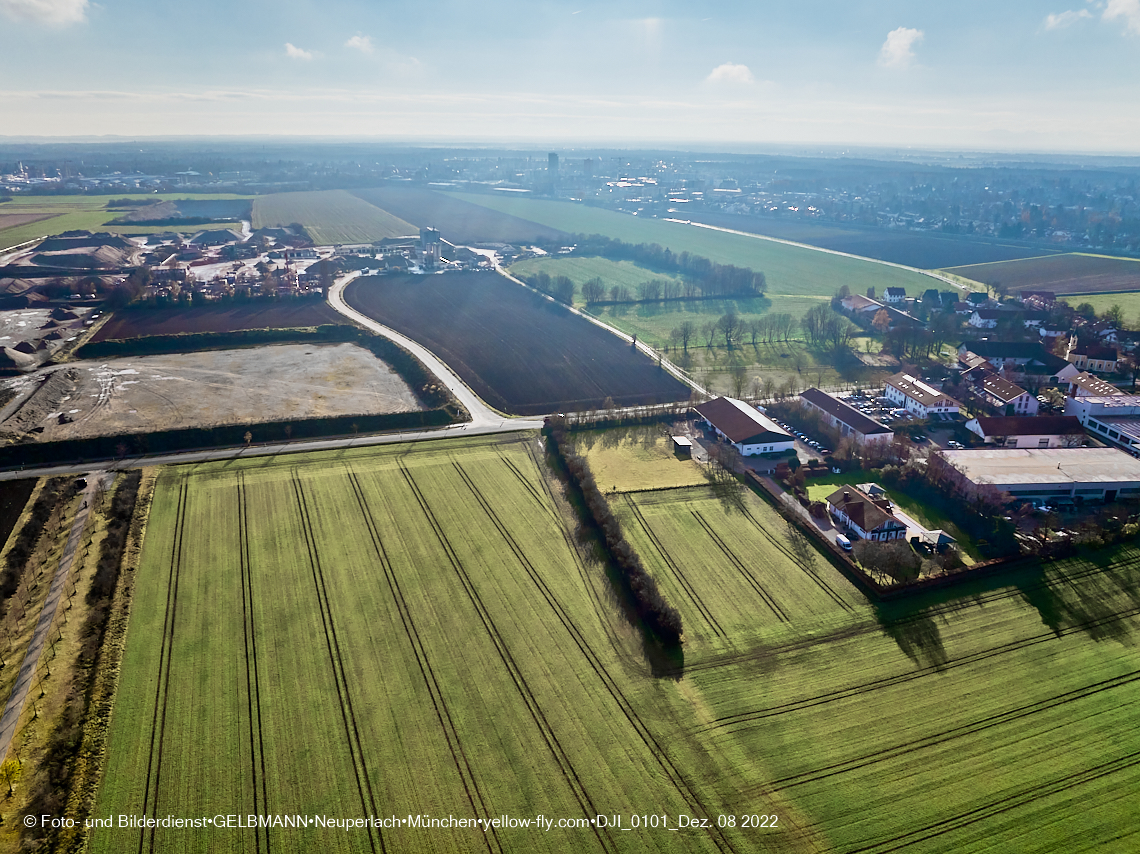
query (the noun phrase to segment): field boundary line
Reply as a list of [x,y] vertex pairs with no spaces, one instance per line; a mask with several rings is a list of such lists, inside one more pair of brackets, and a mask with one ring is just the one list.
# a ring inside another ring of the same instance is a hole
[[[358,475],[350,466],[346,466],[348,479],[364,519],[405,632],[428,691],[438,720],[473,812],[479,814],[481,808],[484,817],[490,817],[490,812],[469,759],[463,747],[451,712],[414,620],[397,575],[393,568],[374,519],[368,507]],[[495,827],[484,834],[489,851],[503,850]]]
[[[148,804],[156,813],[158,800],[169,686],[177,608],[177,596],[180,576],[189,491],[188,476],[184,474],[180,480],[168,583],[166,606],[160,650],[159,673],[156,687],[155,708],[152,727],[142,814],[147,815]],[[140,828],[138,851],[142,854],[147,836],[147,828]],[[157,828],[151,828],[149,850],[153,853]],[[150,797],[151,789],[152,767],[154,788],[152,801]],[[156,758],[156,738],[157,742],[157,763]]]
[[750,584],[765,603],[782,622],[789,622],[789,618],[775,600],[763,587],[736,555],[716,533],[698,510],[691,510],[692,515],[729,561]]
[[[681,797],[699,816],[711,819],[714,814],[708,810],[665,750],[642,719],[564,607],[532,565],[524,562],[523,567],[568,633],[622,713]],[[730,852],[735,850],[722,829],[711,822],[711,838],[720,850]]]
[[[297,469],[293,468],[291,472],[292,485],[303,532],[306,540],[306,546],[329,656],[345,731],[347,745],[354,771],[362,808],[367,815],[371,804],[371,815],[378,815],[370,779],[368,775],[358,728],[342,658],[326,584],[308,508],[308,504]],[[381,828],[369,829],[368,837],[371,850],[376,852],[376,837],[379,837],[381,851],[387,851]],[[366,798],[365,787],[369,791]]]
[[686,577],[664,547],[657,536],[652,530],[634,500],[625,495],[624,498],[637,522],[645,532],[652,545],[675,576],[713,632],[723,638],[727,639],[727,634],[698,595]]

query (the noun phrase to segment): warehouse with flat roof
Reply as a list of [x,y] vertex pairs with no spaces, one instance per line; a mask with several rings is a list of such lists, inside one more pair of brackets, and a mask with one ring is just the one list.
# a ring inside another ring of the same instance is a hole
[[1119,449],[1105,448],[985,449],[940,452],[933,456],[944,461],[943,472],[961,483],[975,488],[992,487],[1018,498],[1068,497],[1072,499],[1113,501],[1120,497],[1140,493],[1140,461]]

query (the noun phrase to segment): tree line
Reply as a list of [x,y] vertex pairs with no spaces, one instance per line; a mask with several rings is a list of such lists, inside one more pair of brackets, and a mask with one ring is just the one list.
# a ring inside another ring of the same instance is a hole
[[645,296],[641,299],[671,299],[725,296],[760,296],[766,291],[766,279],[763,272],[731,265],[723,265],[685,251],[678,254],[658,244],[631,244],[617,239],[596,235],[576,235],[575,255],[601,257],[615,261],[628,260],[662,273],[670,273],[682,277],[682,282],[654,280],[643,284],[650,293],[658,293],[657,297]]
[[630,595],[636,612],[650,630],[666,645],[675,646],[681,642],[683,627],[680,612],[666,600],[653,577],[646,571],[637,553],[626,539],[619,522],[599,488],[585,459],[576,452],[568,435],[564,417],[552,416],[545,419],[545,431],[550,438],[555,452],[565,465],[572,482],[580,490],[590,517],[602,534],[606,550],[622,577],[623,584]]

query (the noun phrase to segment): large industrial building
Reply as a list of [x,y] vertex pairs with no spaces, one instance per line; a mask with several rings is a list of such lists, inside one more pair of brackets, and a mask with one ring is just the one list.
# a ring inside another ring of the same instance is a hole
[[876,422],[856,409],[816,388],[810,388],[800,394],[801,404],[806,408],[820,412],[824,422],[838,430],[843,437],[852,437],[858,445],[868,442],[891,441],[894,435],[892,430]]
[[989,486],[1018,498],[1045,499],[1062,497],[1090,501],[1113,501],[1123,496],[1140,494],[1140,460],[1114,448],[1008,449],[943,451],[931,457],[946,463],[941,468],[943,475],[970,490]]
[[1089,433],[1100,439],[1120,445],[1132,453],[1140,453],[1140,395],[1118,393],[1100,396],[1095,395],[1071,397],[1065,399],[1065,415],[1076,416]]

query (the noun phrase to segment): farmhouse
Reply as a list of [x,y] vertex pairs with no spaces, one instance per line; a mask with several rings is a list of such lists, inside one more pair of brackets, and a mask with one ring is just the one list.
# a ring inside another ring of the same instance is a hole
[[744,457],[786,451],[794,448],[795,439],[758,410],[744,402],[733,398],[721,397],[696,406],[694,410],[721,439],[733,445]]
[[975,328],[994,329],[1002,318],[1008,316],[1007,313],[999,309],[995,309],[979,308],[974,311],[967,324]]
[[957,415],[960,407],[959,403],[921,380],[906,373],[899,373],[889,378],[886,382],[884,396],[895,403],[922,418],[926,418],[933,414],[940,415]]
[[1085,437],[1085,431],[1079,419],[1073,416],[1041,416],[1033,417],[1011,416],[987,417],[981,416],[968,421],[966,428],[980,437],[985,442],[999,447],[1020,448],[1066,448],[1079,447]]
[[890,501],[884,497],[873,498],[854,486],[843,486],[829,496],[827,502],[829,512],[860,538],[877,541],[887,541],[906,538],[907,526],[892,515]]
[[903,302],[906,298],[906,292],[905,288],[899,287],[889,287],[885,289],[884,299],[887,304],[898,304]]
[[805,408],[819,412],[827,424],[839,430],[843,437],[851,436],[858,445],[866,442],[889,441],[893,440],[893,431],[873,420],[849,405],[815,388],[811,388],[800,394],[801,403]]
[[1034,498],[1043,499],[1063,497],[1088,501],[1096,500],[1113,501],[1122,496],[1140,494],[1140,461],[1115,448],[1006,449],[939,451],[930,458],[940,475],[972,492],[983,489],[995,489],[1017,498]]

